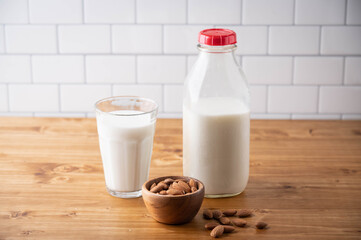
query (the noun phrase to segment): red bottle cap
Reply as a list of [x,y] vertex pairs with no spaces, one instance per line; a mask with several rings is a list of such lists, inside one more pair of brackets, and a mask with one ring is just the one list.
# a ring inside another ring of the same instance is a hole
[[206,29],[201,31],[198,36],[198,43],[213,46],[220,46],[233,44],[237,43],[236,37],[236,33],[234,31],[227,29],[220,29],[215,28],[211,29]]

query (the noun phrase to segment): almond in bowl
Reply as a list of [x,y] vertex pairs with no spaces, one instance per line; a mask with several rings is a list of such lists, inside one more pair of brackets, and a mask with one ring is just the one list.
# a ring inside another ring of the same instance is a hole
[[204,186],[202,182],[193,178],[182,176],[166,176],[149,180],[142,185],[142,192],[143,200],[149,213],[156,221],[167,224],[183,224],[191,221],[198,212],[201,206],[204,196]]

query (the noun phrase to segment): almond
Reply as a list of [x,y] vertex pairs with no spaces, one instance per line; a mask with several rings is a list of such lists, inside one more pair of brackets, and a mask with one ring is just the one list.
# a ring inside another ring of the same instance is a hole
[[221,217],[220,219],[219,217],[219,222],[220,220],[221,224],[225,225],[229,225],[231,222],[231,220],[227,217]]
[[236,226],[241,227],[245,227],[247,224],[248,223],[244,220],[240,219],[232,219],[232,223]]
[[229,233],[234,231],[236,229],[232,226],[225,225],[224,227],[223,225],[224,229],[224,233]]
[[161,195],[167,195],[167,191],[163,190],[158,193]]
[[224,210],[223,213],[225,216],[234,216],[237,212],[237,210],[235,209],[226,209],[228,210]]
[[191,192],[196,192],[198,189],[194,187],[192,187],[191,190]]
[[218,238],[219,237],[223,234],[224,230],[224,227],[221,225],[216,226],[211,232],[210,235],[211,236],[215,238]]
[[174,189],[172,188],[166,191],[168,195],[182,195],[183,193],[183,192],[177,189]]
[[170,178],[168,178],[163,181],[163,182],[168,185],[174,182],[174,180]]
[[179,181],[178,184],[178,185],[182,187],[185,192],[187,193],[191,192],[191,188],[190,187],[187,183],[183,181]]
[[265,229],[266,228],[268,224],[264,222],[258,222],[256,225],[257,228],[260,229]]
[[158,183],[158,185],[162,185],[164,191],[165,190],[166,190],[170,187],[168,185],[163,182],[159,182],[161,183]]
[[205,224],[205,229],[210,230],[214,229],[214,228],[220,224],[213,222]]
[[150,188],[149,190],[150,190],[156,186],[158,184],[154,183],[153,183]]
[[241,218],[243,218],[248,217],[252,215],[252,211],[251,210],[243,209],[242,210],[238,210],[236,215]]
[[154,193],[158,193],[159,191],[163,190],[163,185],[161,184],[159,184],[157,185],[150,190],[150,192]]
[[197,189],[198,187],[197,186],[197,182],[192,179],[190,179],[188,185],[189,183],[189,185],[192,189],[193,187]]
[[206,219],[212,219],[213,218],[213,214],[212,211],[208,210],[210,209],[205,209],[203,212],[203,217]]
[[213,213],[213,218],[216,219],[220,219],[222,216],[223,215],[221,211],[219,210],[215,210],[211,213]]

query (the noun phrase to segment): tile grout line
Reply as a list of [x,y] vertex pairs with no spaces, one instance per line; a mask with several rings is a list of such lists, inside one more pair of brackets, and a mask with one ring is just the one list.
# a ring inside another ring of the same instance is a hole
[[26,24],[30,24],[30,0],[27,0],[27,19],[28,23]]
[[347,12],[348,4],[348,0],[346,0],[345,3],[345,10],[344,14],[345,12],[344,21],[344,26],[347,26]]
[[85,24],[85,0],[83,0],[81,1],[82,15],[82,23]]
[[[87,26],[96,25],[94,26],[103,25],[110,25],[108,24],[123,26],[146,25],[161,25],[163,24],[169,26],[184,26],[182,27],[191,26],[196,26],[213,25],[211,24],[197,23],[191,24],[177,23],[167,23],[165,24],[160,22],[150,23],[112,23],[106,22],[108,23],[104,23],[98,22],[100,23],[93,22],[95,23],[60,23],[60,25],[71,26]],[[281,27],[292,27],[296,28],[307,27],[314,27],[321,26],[320,24],[299,24],[293,25],[292,23],[290,24],[242,24],[242,26],[253,27],[264,27],[268,26]],[[26,23],[6,23],[6,25],[13,26],[45,26],[54,25],[54,23],[36,23],[32,24]],[[356,27],[361,27],[361,24],[349,24],[345,25],[339,24],[323,24],[322,26],[333,27],[349,27],[347,26]],[[224,25],[228,27],[234,27],[241,26],[241,24],[214,24],[217,25]]]
[[266,45],[267,43],[266,50],[266,56],[267,56],[271,55],[269,54],[270,50],[270,27],[268,24],[267,29],[267,38]]
[[83,74],[84,78],[83,82],[84,84],[88,84],[88,78],[86,69],[87,67],[86,68],[86,63],[87,55],[85,54],[82,56],[83,60]]
[[240,21],[239,25],[242,26],[243,24],[243,2],[245,1],[241,0],[240,1],[240,13],[241,17],[240,15]]
[[135,64],[135,70],[134,68],[135,74],[135,84],[138,85],[138,57],[136,54],[134,58]]
[[295,72],[296,62],[296,58],[294,55],[292,58],[292,75],[291,86],[294,86],[295,84]]
[[163,82],[161,85],[162,93],[162,112],[165,113],[165,90]]
[[321,89],[319,84],[317,87],[317,101],[316,105],[317,104],[316,106],[316,110],[317,114],[320,114],[320,101],[321,103],[320,99],[321,95],[320,97]]
[[161,53],[163,56],[165,51],[164,50],[165,46],[164,48],[165,37],[164,30],[164,26],[162,23],[161,28]]
[[293,24],[291,25],[295,26],[296,24],[296,8],[297,0],[294,0],[293,3],[294,3],[293,10]]
[[269,90],[269,85],[266,85],[266,114],[270,113],[269,112],[269,97],[270,99]]
[[186,25],[189,25],[189,8],[188,10],[189,6],[189,0],[186,0],[186,12],[185,10],[186,18]]
[[9,83],[6,83],[7,97],[7,112],[11,112],[10,107],[10,93],[9,89],[10,89]]
[[342,77],[342,86],[346,85],[345,84],[346,78],[346,56],[343,57],[343,62]]
[[136,26],[137,22],[137,0],[134,0],[134,23]]
[[319,30],[318,37],[319,37],[318,42],[318,54],[316,55],[321,56],[322,56],[321,51],[321,49],[322,45],[321,47],[322,41],[322,32],[323,28],[322,30],[322,25],[319,26]]
[[7,54],[7,50],[6,37],[5,24],[1,25],[3,26],[3,31],[2,29],[3,33],[3,37],[4,41],[3,43],[4,49],[4,54]]

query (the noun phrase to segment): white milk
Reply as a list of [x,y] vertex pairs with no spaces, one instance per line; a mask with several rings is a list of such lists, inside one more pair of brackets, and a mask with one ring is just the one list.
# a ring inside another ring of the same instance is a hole
[[[131,192],[140,190],[143,184],[148,178],[155,127],[155,122],[150,123],[150,115],[123,116],[117,117],[105,114],[101,114],[97,116],[97,125],[99,137],[99,141],[106,183],[107,188],[114,191],[127,192]],[[138,111],[119,111],[111,112],[118,114],[127,114],[142,113]]]
[[205,185],[205,194],[208,195],[234,195],[242,192],[245,188],[248,180],[249,170],[249,142],[250,134],[249,130],[250,124],[249,115],[249,109],[237,99],[225,98],[202,98],[197,103],[192,105],[191,109],[186,106],[183,109],[183,126],[184,130],[183,143],[184,147],[183,152],[183,174],[201,180]]

